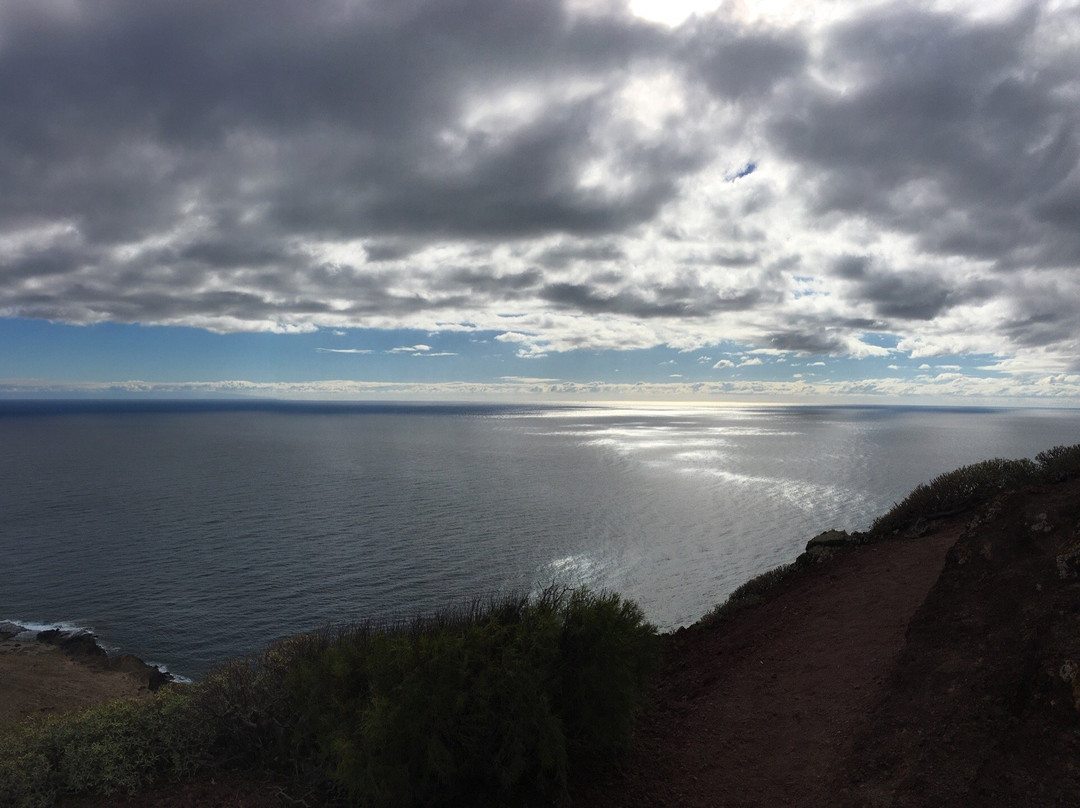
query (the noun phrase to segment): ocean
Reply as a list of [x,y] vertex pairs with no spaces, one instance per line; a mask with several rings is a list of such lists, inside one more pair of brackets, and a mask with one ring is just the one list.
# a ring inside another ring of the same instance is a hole
[[746,579],[797,556],[809,538],[826,528],[863,529],[919,483],[964,464],[992,457],[1029,457],[1050,446],[1080,442],[1080,411],[867,407],[539,407],[251,402],[32,402],[0,401],[0,621],[92,629],[107,648],[140,656],[184,677],[197,677],[228,658],[257,651],[276,638],[333,624],[406,618],[498,593],[535,591],[552,582],[615,590],[639,602],[649,619],[664,631],[694,622]]

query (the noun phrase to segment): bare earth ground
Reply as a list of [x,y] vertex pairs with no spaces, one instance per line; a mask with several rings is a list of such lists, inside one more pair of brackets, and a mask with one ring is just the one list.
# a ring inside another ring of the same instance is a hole
[[846,551],[780,585],[767,602],[713,628],[695,627],[672,636],[652,713],[645,718],[625,773],[577,792],[574,805],[621,806],[1080,806],[1080,480],[1000,496],[988,505],[936,525],[922,538],[894,539]]
[[608,783],[579,801],[600,806],[804,806],[828,804],[837,764],[848,755],[854,735],[862,727],[904,643],[907,625],[942,570],[946,552],[959,536],[960,525],[953,520],[921,539],[895,540],[846,551],[783,585],[773,599],[713,628],[692,627],[673,636],[668,648],[668,664],[656,694],[657,711],[646,719],[624,779]]
[[[642,719],[631,755],[622,771],[571,786],[570,804],[603,808],[650,806],[1080,806],[1080,484],[1079,480],[1006,495],[975,511],[931,524],[931,530],[918,538],[897,538],[846,550],[784,581],[760,604],[712,626],[696,626],[667,637],[665,668],[658,679],[651,709]],[[253,806],[285,804],[272,784],[233,774],[166,789],[110,805],[135,806]],[[100,802],[68,801],[65,805],[105,805]]]
[[128,673],[92,667],[69,658],[57,646],[41,642],[7,639],[0,642],[0,723],[88,707],[119,698],[140,696],[149,692],[147,685]]

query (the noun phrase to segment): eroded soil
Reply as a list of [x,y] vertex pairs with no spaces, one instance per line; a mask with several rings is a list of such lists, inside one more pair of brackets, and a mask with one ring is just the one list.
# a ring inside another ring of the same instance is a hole
[[1080,497],[1080,480],[1001,496],[984,508],[934,524],[928,534],[847,550],[780,586],[766,603],[716,627],[685,630],[671,637],[666,671],[656,690],[656,708],[645,720],[629,764],[621,775],[577,792],[575,804],[613,806],[1080,806]]

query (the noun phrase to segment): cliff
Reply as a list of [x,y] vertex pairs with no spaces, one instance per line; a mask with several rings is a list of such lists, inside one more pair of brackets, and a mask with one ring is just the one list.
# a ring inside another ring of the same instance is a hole
[[870,544],[834,542],[816,565],[807,559],[751,607],[669,637],[666,667],[655,692],[656,709],[644,719],[633,759],[621,775],[583,788],[587,802],[609,806],[942,806],[1080,806],[1080,480],[1000,494],[987,504]]
[[[664,637],[665,662],[651,692],[651,708],[641,717],[629,758],[619,772],[581,772],[567,795],[570,804],[605,806],[1080,806],[1080,480],[1029,485],[935,519],[921,519],[877,537],[831,533],[817,537],[797,564],[767,579],[769,586],[748,587],[739,607],[720,610],[694,626]],[[212,772],[194,781],[129,798],[72,802],[79,805],[276,805],[277,786],[262,775]],[[79,676],[105,674],[108,668],[83,665]]]

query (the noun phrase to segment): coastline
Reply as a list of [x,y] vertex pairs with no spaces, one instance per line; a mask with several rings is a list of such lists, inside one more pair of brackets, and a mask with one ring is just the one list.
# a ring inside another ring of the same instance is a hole
[[[825,808],[899,805],[978,804],[993,806],[1079,804],[1080,647],[1075,608],[1080,594],[1080,478],[1007,490],[982,504],[875,538],[829,531],[809,541],[806,556],[767,589],[757,590],[740,606],[663,637],[667,652],[624,766],[608,771],[582,770],[569,787],[570,803],[616,808],[714,806],[718,794],[745,808],[797,804]],[[62,804],[110,808],[165,804],[194,808],[212,805],[285,805],[271,771],[211,771],[128,798],[92,797]],[[44,632],[45,638],[0,641],[0,663],[14,660],[25,674],[41,661],[85,684],[110,673],[128,697],[149,694],[149,685],[110,663],[91,636]],[[61,679],[52,692],[59,710],[78,709],[70,683]],[[86,652],[81,663],[70,655],[80,646]]]
[[0,725],[43,718],[50,715],[76,711],[110,702],[117,699],[145,697],[173,678],[159,668],[128,654],[110,655],[98,644],[95,635],[84,631],[70,631],[59,628],[37,632],[15,623],[0,623],[0,675],[4,696],[0,701]]

